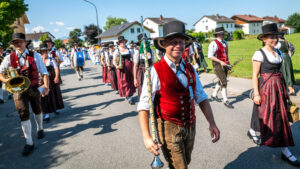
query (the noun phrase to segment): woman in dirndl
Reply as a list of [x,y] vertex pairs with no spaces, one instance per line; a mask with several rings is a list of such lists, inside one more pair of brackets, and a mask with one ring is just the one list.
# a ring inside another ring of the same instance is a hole
[[[263,42],[263,46],[260,50],[256,51],[252,59],[253,69],[253,78],[252,76],[254,91],[254,99],[253,97],[254,104],[253,113],[251,121],[251,127],[254,132],[249,131],[248,134],[255,135],[255,130],[259,129],[260,133],[261,144],[270,147],[281,147],[282,152],[281,157],[282,159],[292,165],[300,167],[300,163],[296,157],[291,153],[288,147],[290,146],[294,146],[293,138],[288,119],[287,100],[289,100],[284,79],[282,74],[280,71],[284,55],[277,49],[274,47],[277,45],[279,32],[276,24],[267,24],[262,27],[262,33],[257,38]],[[259,73],[260,77],[258,78]]]
[[57,115],[59,114],[58,110],[63,108],[65,106],[64,105],[59,84],[60,84],[59,75],[59,66],[57,63],[55,59],[48,57],[48,54],[50,50],[47,46],[46,44],[42,44],[41,46],[40,44],[40,52],[43,60],[48,72],[49,76],[49,93],[46,97],[41,97],[41,105],[44,116],[44,121],[50,121],[50,113],[54,113]]
[[103,47],[103,51],[101,56],[102,70],[102,79],[105,84],[109,84],[110,83],[109,74],[108,66],[106,61],[108,57],[108,47],[104,46],[106,47]]
[[116,68],[113,63],[113,58],[114,50],[115,52],[114,46],[113,44],[109,44],[108,58],[107,58],[108,60],[106,61],[108,65],[108,67],[109,77],[112,89],[114,90],[116,94],[119,94],[118,89],[118,82],[117,77]]
[[125,97],[129,104],[133,104],[133,97],[132,97],[136,90],[135,85],[134,87],[133,69],[133,65],[132,60],[133,54],[126,46],[126,44],[127,40],[123,37],[125,36],[121,36],[119,37],[118,38],[118,42],[119,46],[115,52],[114,53],[114,64],[117,69],[117,73],[118,85],[119,94],[121,97]]

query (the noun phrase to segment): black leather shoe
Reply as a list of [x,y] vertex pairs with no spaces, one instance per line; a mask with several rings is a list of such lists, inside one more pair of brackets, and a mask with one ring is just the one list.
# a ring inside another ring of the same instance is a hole
[[[247,135],[249,138],[249,139],[253,140],[254,143],[258,145],[261,145],[261,140],[260,136],[252,136],[248,130]],[[256,139],[253,138],[256,137]]]
[[293,156],[294,155],[292,155],[288,157],[287,157],[283,154],[281,154],[281,156],[282,160],[283,160],[289,163],[289,164],[300,168],[300,162],[298,160],[294,161],[289,160],[289,158]]
[[41,139],[45,137],[44,130],[40,130],[39,132],[38,130],[37,137],[39,139]]
[[235,108],[228,102],[230,101],[226,101],[225,103],[224,101],[224,105],[229,108],[231,109]]
[[59,115],[61,113],[58,111],[53,112],[56,114],[54,115]]
[[30,145],[26,144],[24,147],[23,151],[22,152],[23,157],[24,156],[28,156],[34,149],[34,145]]
[[211,95],[212,102],[213,101],[221,102],[221,98],[220,100],[217,96],[215,97]]
[[0,104],[3,104],[4,102],[4,100],[0,99]]

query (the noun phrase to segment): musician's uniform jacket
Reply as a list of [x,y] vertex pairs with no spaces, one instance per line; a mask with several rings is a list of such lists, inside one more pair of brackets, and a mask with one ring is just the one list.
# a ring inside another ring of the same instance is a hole
[[0,67],[0,73],[4,75],[6,74],[6,71],[10,66],[16,69],[19,69],[19,75],[25,76],[29,78],[31,83],[30,88],[26,91],[22,93],[18,94],[14,94],[14,100],[16,108],[20,115],[21,121],[25,121],[29,119],[29,107],[28,100],[31,104],[32,109],[35,114],[41,114],[41,99],[40,94],[38,89],[39,79],[39,74],[43,76],[44,75],[48,75],[48,73],[41,56],[36,52],[31,52],[26,49],[22,55],[17,51],[5,57]]
[[[214,56],[218,58],[220,60],[224,62],[229,65],[230,64],[228,56],[228,44],[225,40],[221,41],[218,39],[216,40],[211,42],[208,49],[208,58],[210,58]],[[219,79],[219,85],[223,87],[227,87],[227,73],[228,69],[226,67],[222,67],[220,63],[213,61],[212,60],[213,67],[216,74]]]

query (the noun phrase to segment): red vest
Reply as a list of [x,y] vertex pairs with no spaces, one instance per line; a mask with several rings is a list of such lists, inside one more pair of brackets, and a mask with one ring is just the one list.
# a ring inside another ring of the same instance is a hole
[[218,47],[218,50],[216,52],[217,58],[222,61],[226,63],[226,64],[230,64],[228,58],[228,48],[227,44],[225,49],[223,45],[220,41],[216,40],[215,41]]
[[183,60],[186,62],[188,61],[189,53],[189,47],[185,48],[185,49],[182,55]]
[[160,82],[160,90],[156,94],[154,102],[155,106],[155,110],[158,117],[176,124],[181,126],[188,127],[195,122],[195,111],[194,98],[190,100],[190,95],[189,86],[192,86],[193,91],[193,95],[195,98],[195,92],[196,82],[194,70],[191,64],[185,62],[185,70],[188,77],[188,84],[187,88],[184,87],[173,71],[166,62],[163,57],[160,62],[158,62],[153,65],[158,75]]
[[[31,82],[31,86],[35,86],[38,85],[39,79],[39,73],[37,68],[36,63],[34,59],[34,53],[30,51],[28,55],[27,53],[24,62],[24,64],[21,68],[19,61],[18,56],[17,58],[16,52],[15,52],[10,55],[11,66],[16,69],[20,69],[19,72],[20,75],[25,76],[29,78]],[[28,62],[28,67],[26,63],[26,62]]]
[[51,51],[52,58],[53,57],[56,61],[58,65],[59,63],[59,57],[57,57],[56,52],[54,49],[53,51]]

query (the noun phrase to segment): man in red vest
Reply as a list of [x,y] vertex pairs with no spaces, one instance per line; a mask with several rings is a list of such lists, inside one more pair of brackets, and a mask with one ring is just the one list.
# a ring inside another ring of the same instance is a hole
[[186,34],[185,33],[185,25],[181,22],[173,21],[163,25],[163,37],[155,38],[154,43],[155,47],[165,53],[165,56],[158,62],[154,64],[150,71],[152,84],[152,99],[154,103],[155,114],[157,121],[158,137],[161,144],[154,143],[149,131],[149,111],[150,107],[149,102],[146,77],[145,76],[141,95],[138,107],[140,125],[145,146],[153,154],[158,155],[158,148],[161,146],[162,151],[170,169],[177,168],[186,169],[191,160],[191,155],[195,139],[196,128],[195,123],[196,118],[195,113],[195,103],[197,103],[205,116],[210,125],[209,128],[211,135],[214,139],[211,141],[215,142],[219,140],[220,133],[215,123],[212,111],[206,94],[203,88],[196,71],[191,64],[186,62],[182,59],[182,55],[186,47],[192,43],[192,37]]
[[212,95],[211,96],[212,100],[220,102],[221,101],[217,96],[218,91],[221,89],[221,93],[223,98],[224,105],[229,108],[233,108],[233,107],[228,100],[227,95],[227,73],[231,68],[228,56],[228,44],[224,39],[225,35],[225,31],[223,27],[217,27],[214,33],[216,37],[216,40],[212,41],[209,46],[208,53],[208,58],[212,60],[212,64],[215,72],[218,79],[218,81],[215,87],[215,89]]
[[[24,149],[22,153],[25,156],[29,155],[33,151],[34,147],[33,141],[31,136],[32,128],[30,120],[29,101],[34,114],[35,120],[37,124],[37,138],[41,140],[44,136],[43,125],[43,115],[41,109],[41,97],[47,95],[49,90],[49,86],[48,73],[46,68],[40,55],[36,52],[30,52],[26,47],[27,42],[26,42],[24,33],[17,33],[13,34],[13,38],[11,42],[15,47],[16,51],[6,57],[1,64],[0,69],[0,80],[6,84],[10,79],[8,79],[4,76],[6,72],[9,67],[16,69],[21,76],[25,76],[29,78],[31,83],[29,88],[25,92],[13,94],[15,105],[20,117],[21,121],[21,125],[24,135],[26,142]],[[39,82],[39,74],[42,75],[44,82],[44,90],[40,92],[38,88]]]

